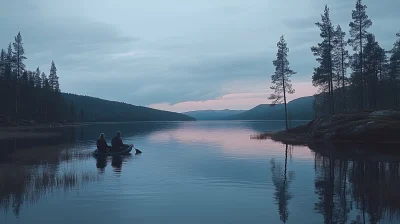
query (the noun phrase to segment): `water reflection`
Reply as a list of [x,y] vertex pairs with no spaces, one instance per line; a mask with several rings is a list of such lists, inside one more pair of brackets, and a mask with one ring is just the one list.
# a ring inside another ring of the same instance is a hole
[[[395,146],[375,146],[315,143],[300,147],[267,140],[250,140],[248,136],[268,123],[257,124],[254,128],[248,123],[190,123],[147,124],[102,124],[65,131],[72,136],[67,137],[21,143],[20,140],[11,140],[5,144],[12,153],[0,162],[0,208],[13,212],[20,220],[29,219],[37,210],[54,205],[43,198],[53,192],[56,197],[65,192],[70,192],[88,186],[89,192],[81,191],[78,197],[72,193],[70,199],[57,204],[61,210],[75,208],[76,218],[90,214],[97,214],[97,221],[101,223],[109,222],[103,212],[104,203],[116,202],[118,212],[111,214],[107,213],[107,217],[114,215],[121,220],[140,220],[147,223],[161,223],[160,219],[169,223],[188,223],[195,221],[206,223],[212,219],[232,223],[243,223],[249,220],[256,222],[268,222],[271,217],[276,219],[271,222],[296,223],[390,223],[397,223],[400,219],[400,156]],[[111,136],[120,129],[127,143],[133,143],[144,150],[143,158],[138,155],[99,157],[93,157],[92,153],[98,133],[105,130],[107,136]],[[196,219],[197,211],[204,211],[204,215]],[[187,219],[179,220],[183,211]],[[53,214],[54,221],[61,214]],[[222,207],[225,212],[216,212]],[[154,213],[161,215],[158,220]],[[29,205],[39,203],[38,207]]]
[[17,218],[20,213],[23,204],[33,204],[39,201],[44,195],[57,189],[68,191],[74,188],[80,187],[85,184],[92,181],[97,181],[98,177],[92,173],[75,170],[67,170],[59,171],[57,166],[51,164],[28,168],[29,167],[14,164],[0,165],[0,206],[6,213],[10,207]]
[[110,136],[117,131],[122,131],[125,138],[130,138],[134,136],[146,134],[168,128],[176,128],[180,124],[171,122],[162,124],[153,123],[100,124],[78,127],[54,128],[33,130],[27,131],[42,132],[56,132],[61,134],[49,137],[21,139],[17,138],[0,140],[0,207],[7,213],[11,208],[16,217],[19,217],[23,204],[27,205],[36,203],[42,199],[48,193],[58,189],[67,192],[73,189],[77,189],[90,182],[99,180],[99,176],[95,173],[85,171],[80,168],[74,168],[78,161],[83,160],[94,159],[96,166],[101,173],[104,173],[107,165],[108,159],[111,159],[111,165],[115,173],[121,173],[123,164],[129,161],[133,155],[123,156],[103,157],[93,158],[91,149],[95,146],[93,143],[100,132],[109,133]]
[[289,147],[286,143],[285,148],[285,154],[284,169],[281,164],[276,162],[275,159],[271,159],[271,165],[272,181],[275,188],[274,198],[276,203],[278,206],[278,210],[280,219],[283,223],[287,223],[290,213],[288,208],[289,200],[293,197],[289,190],[290,185],[293,180],[295,175],[294,171],[290,171],[287,175],[287,167],[288,151],[290,151]]
[[324,216],[324,223],[345,223],[349,222],[349,214],[352,210],[357,214],[350,223],[378,223],[384,220],[392,221],[400,217],[400,193],[398,190],[400,187],[400,158],[395,155],[389,155],[378,157],[372,156],[364,150],[360,156],[356,157],[354,151],[355,148],[363,148],[362,144],[344,147],[348,151],[347,155],[339,149],[333,150],[327,150],[319,145],[315,145],[311,148],[316,151],[315,158],[315,189],[318,196],[318,200],[315,204],[315,210]]

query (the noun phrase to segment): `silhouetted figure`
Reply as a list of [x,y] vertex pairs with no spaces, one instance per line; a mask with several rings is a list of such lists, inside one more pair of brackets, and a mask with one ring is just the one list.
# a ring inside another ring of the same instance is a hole
[[121,138],[121,133],[118,131],[116,135],[112,140],[111,144],[112,146],[112,150],[115,151],[120,151],[130,146],[128,145],[123,144],[123,142]]
[[101,133],[98,140],[97,141],[97,149],[101,152],[106,152],[110,150],[110,145],[109,147],[105,139],[105,135],[102,133]]

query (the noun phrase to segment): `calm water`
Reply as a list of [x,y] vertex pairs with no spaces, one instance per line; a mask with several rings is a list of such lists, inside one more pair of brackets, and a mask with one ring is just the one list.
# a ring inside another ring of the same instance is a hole
[[[0,142],[0,223],[154,223],[400,223],[400,156],[390,152],[395,146],[378,146],[386,151],[382,154],[373,154],[374,146],[317,144],[308,146],[291,146],[268,140],[251,140],[250,135],[265,131],[285,128],[283,121],[265,122],[194,122],[99,124],[77,128],[55,129],[64,133],[63,137],[34,140],[9,140]],[[134,143],[144,154],[96,160],[90,153],[95,149],[95,140],[101,132],[105,132],[108,142],[119,129],[122,133],[125,143]]]

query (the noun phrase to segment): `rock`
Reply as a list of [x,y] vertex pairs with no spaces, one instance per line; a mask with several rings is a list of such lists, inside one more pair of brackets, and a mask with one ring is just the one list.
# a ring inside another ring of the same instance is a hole
[[373,118],[380,117],[385,117],[396,116],[400,116],[400,112],[396,111],[388,110],[382,110],[378,111],[375,111],[370,113],[369,117]]

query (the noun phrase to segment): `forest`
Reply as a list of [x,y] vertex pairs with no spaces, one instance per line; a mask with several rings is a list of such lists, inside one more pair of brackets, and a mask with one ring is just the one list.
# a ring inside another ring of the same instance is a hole
[[[312,79],[313,85],[318,88],[318,92],[315,96],[313,104],[314,116],[332,115],[340,113],[354,113],[381,110],[398,110],[400,105],[400,33],[393,32],[394,39],[397,37],[391,49],[383,49],[373,33],[368,32],[373,23],[367,14],[367,6],[363,4],[362,0],[357,0],[352,15],[352,20],[349,24],[348,36],[340,25],[335,26],[331,20],[329,8],[327,4],[324,11],[321,15],[321,21],[314,23],[320,29],[320,42],[310,48],[319,66],[314,68]],[[293,94],[296,90],[292,87],[290,76],[297,74],[289,67],[288,55],[289,49],[283,35],[277,45],[278,50],[274,62],[275,71],[271,78],[272,84],[271,89],[275,91],[268,98],[273,101],[272,105],[285,104],[286,128],[288,130],[288,112],[286,107],[288,94]]]
[[9,124],[18,123],[49,122],[60,121],[68,119],[68,113],[66,113],[68,106],[61,96],[61,92],[57,74],[57,69],[53,60],[51,63],[48,75],[38,67],[34,70],[27,70],[25,63],[26,58],[21,33],[18,33],[13,42],[8,45],[7,50],[1,49],[0,58],[0,100],[1,104],[0,113],[0,123],[5,123]]
[[380,44],[373,33],[368,32],[373,23],[367,14],[367,6],[363,4],[362,0],[357,0],[354,10],[352,12],[352,21],[350,21],[348,34],[344,31],[340,25],[334,26],[331,20],[329,7],[326,5],[320,21],[315,24],[320,30],[320,34],[321,42],[311,48],[311,50],[317,61],[319,66],[315,68],[312,78],[313,85],[319,88],[319,93],[315,97],[314,108],[317,116],[329,114],[364,111],[370,111],[392,109],[399,109],[400,71],[400,33],[393,32],[393,37],[398,36],[391,49],[384,49]]
[[34,70],[27,69],[25,63],[26,57],[21,33],[19,32],[12,43],[8,45],[7,50],[1,49],[0,60],[0,100],[1,104],[0,113],[0,126],[30,125],[34,124],[55,122],[59,123],[72,122],[81,122],[88,121],[92,122],[103,121],[172,121],[195,120],[192,118],[182,114],[164,111],[122,103],[104,100],[97,98],[72,94],[62,93],[60,87],[59,79],[54,61],[51,62],[48,75],[38,67]]

